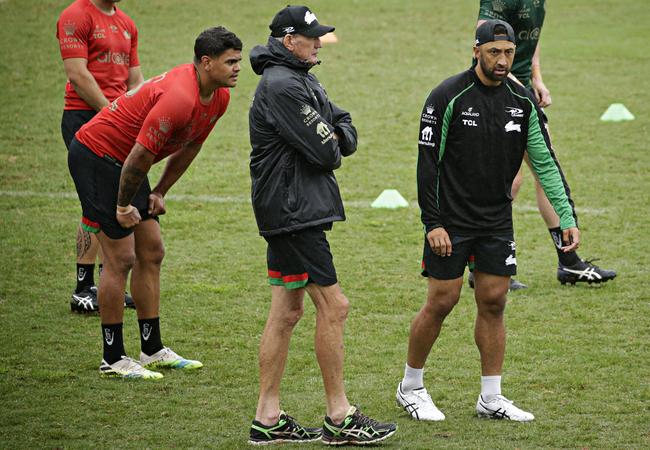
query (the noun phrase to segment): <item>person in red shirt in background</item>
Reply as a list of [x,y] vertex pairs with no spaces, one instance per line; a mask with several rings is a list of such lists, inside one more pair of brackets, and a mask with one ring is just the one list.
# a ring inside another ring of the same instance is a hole
[[[65,90],[65,103],[61,126],[64,143],[68,149],[74,134],[102,108],[121,95],[143,82],[137,51],[138,35],[134,21],[115,5],[121,0],[76,0],[62,12],[57,23],[57,32],[64,69],[68,78]],[[77,285],[72,295],[71,302],[71,311],[90,312],[98,311],[97,292],[94,281],[94,271],[99,245],[95,236],[82,221],[77,229]],[[134,307],[131,296],[125,295],[125,306]],[[100,275],[102,267],[100,254]]]
[[[99,369],[102,376],[148,379],[162,378],[162,374],[147,369],[159,367],[165,368],[192,369],[202,367],[202,363],[182,358],[162,343],[159,324],[160,268],[164,253],[158,216],[165,213],[164,196],[191,164],[218,119],[225,113],[230,97],[229,88],[236,86],[240,65],[242,44],[235,34],[222,27],[213,27],[202,32],[195,41],[193,63],[181,65],[147,81],[116,99],[80,129],[71,143],[68,155],[68,164],[82,206],[84,223],[98,237],[105,259],[98,292],[103,342],[103,359]],[[135,302],[140,330],[141,352],[139,361],[126,357],[122,334],[123,309],[122,305],[127,276],[131,270],[131,293]],[[147,176],[152,164],[169,157],[156,187],[151,190]]]

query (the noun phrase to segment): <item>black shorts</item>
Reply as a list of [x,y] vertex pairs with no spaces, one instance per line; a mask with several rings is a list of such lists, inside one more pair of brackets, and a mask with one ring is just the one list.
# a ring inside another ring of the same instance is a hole
[[93,110],[64,110],[61,122],[61,130],[64,142],[68,150],[70,149],[70,145],[76,133],[83,125],[89,121],[96,115],[97,111]]
[[[121,239],[131,234],[133,229],[122,228],[116,218],[117,197],[121,172],[121,166],[114,160],[110,161],[107,157],[101,158],[74,138],[68,151],[68,164],[82,207],[82,227],[87,231],[95,233],[102,231],[112,239]],[[131,203],[137,208],[143,220],[156,217],[148,216],[148,198],[151,191],[148,179],[146,177]]]
[[312,282],[320,286],[329,286],[337,283],[337,277],[330,248],[323,227],[316,227],[302,230],[292,233],[265,237],[268,244],[267,255],[268,278],[271,285],[283,286],[288,289],[296,289],[303,288],[307,283]]
[[422,275],[442,280],[449,280],[458,278],[463,276],[466,264],[470,269],[501,276],[512,276],[516,274],[516,263],[515,244],[512,233],[504,235],[480,236],[473,237],[450,235],[452,246],[452,254],[443,258],[433,253],[425,236],[422,269]]

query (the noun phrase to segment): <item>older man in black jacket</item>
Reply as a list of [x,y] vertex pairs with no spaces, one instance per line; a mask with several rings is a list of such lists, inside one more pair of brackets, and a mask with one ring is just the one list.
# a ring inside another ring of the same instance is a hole
[[[271,306],[259,350],[260,392],[256,416],[250,431],[250,443],[258,444],[286,441],[308,441],[321,439],[328,444],[371,443],[385,439],[396,431],[396,424],[381,424],[367,417],[347,401],[343,381],[343,332],[349,304],[338,283],[325,231],[330,230],[333,222],[346,220],[334,170],[340,167],[342,158],[356,151],[357,135],[349,114],[331,102],[321,84],[309,70],[319,62],[320,37],[335,29],[319,23],[315,15],[306,6],[289,6],[277,13],[270,26],[271,34],[267,45],[254,47],[250,56],[253,70],[262,76],[249,115],[251,153],[252,203],[260,233],[268,242],[267,259],[269,280],[272,290]],[[302,315],[305,290],[309,293],[317,311],[315,347],[323,378],[327,402],[327,414],[322,428],[304,428],[280,409],[279,391],[293,329]]]

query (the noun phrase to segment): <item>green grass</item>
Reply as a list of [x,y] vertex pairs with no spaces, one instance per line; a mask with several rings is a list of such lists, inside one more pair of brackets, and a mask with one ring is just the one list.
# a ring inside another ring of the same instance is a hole
[[[602,257],[602,265],[619,270],[619,278],[601,288],[563,287],[555,280],[555,255],[547,232],[535,208],[530,174],[514,208],[520,277],[531,289],[511,295],[506,315],[509,336],[504,375],[504,393],[535,413],[537,421],[525,425],[477,420],[472,413],[479,386],[479,361],[472,334],[475,309],[470,291],[464,291],[428,361],[425,379],[433,398],[449,418],[441,424],[415,423],[394,407],[394,389],[402,374],[410,321],[423,302],[426,284],[418,273],[422,245],[415,184],[416,140],[419,112],[429,91],[443,79],[468,67],[478,1],[314,0],[310,2],[321,22],[336,25],[340,43],[322,48],[323,65],[315,70],[333,100],[351,112],[360,135],[359,150],[337,173],[349,219],[329,234],[341,284],[353,304],[346,330],[346,384],[349,398],[375,417],[399,422],[400,430],[386,448],[650,448],[650,299],[647,293],[649,181],[647,67],[650,13],[646,0],[572,0],[549,2],[542,40],[542,70],[555,102],[548,111],[556,148],[574,192],[583,233],[582,255]],[[271,295],[265,281],[265,244],[256,231],[249,198],[247,111],[257,79],[246,61],[229,107],[193,166],[171,193],[195,196],[184,200],[170,198],[162,224],[167,253],[162,275],[162,320],[164,341],[182,354],[202,360],[206,368],[195,374],[171,373],[155,384],[101,380],[97,373],[101,350],[98,318],[70,314],[68,304],[74,276],[74,232],[79,214],[59,129],[64,79],[54,32],[56,18],[67,0],[0,0],[1,77],[3,81],[0,136],[0,426],[1,448],[186,448],[244,448],[257,397],[256,353]],[[140,54],[145,78],[190,60],[194,37],[207,26],[223,23],[243,38],[246,58],[252,46],[265,42],[271,17],[287,1],[124,0],[123,5],[140,29]],[[322,383],[313,351],[314,307],[306,300],[306,314],[295,332],[283,386],[283,407],[306,424],[318,424],[324,413]],[[399,189],[413,207],[394,211],[373,210],[367,206],[385,188]],[[612,102],[623,102],[638,120],[617,124],[601,124],[598,117]],[[125,342],[128,353],[138,355],[135,313],[125,312]]]

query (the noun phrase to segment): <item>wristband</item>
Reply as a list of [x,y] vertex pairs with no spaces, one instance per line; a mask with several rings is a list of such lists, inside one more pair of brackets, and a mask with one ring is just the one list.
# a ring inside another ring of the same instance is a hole
[[119,215],[126,215],[131,213],[135,208],[133,205],[129,204],[128,206],[119,206],[119,204],[116,208],[116,214]]

